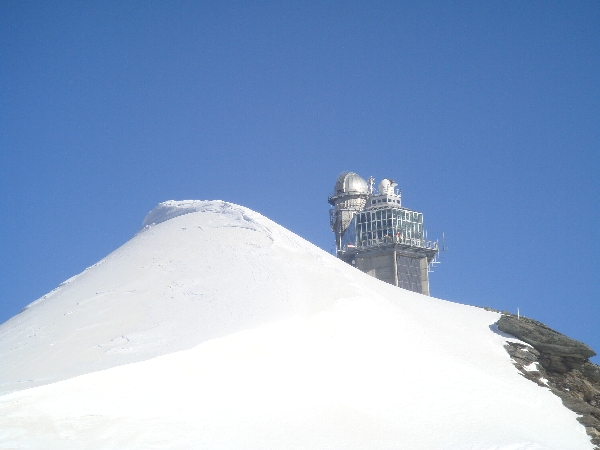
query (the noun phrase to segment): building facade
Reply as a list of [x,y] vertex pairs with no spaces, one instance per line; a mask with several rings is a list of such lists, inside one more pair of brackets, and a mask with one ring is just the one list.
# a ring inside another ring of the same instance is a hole
[[422,213],[402,207],[401,194],[393,180],[383,179],[375,190],[373,177],[366,181],[354,172],[343,172],[337,179],[333,194],[328,199],[332,207],[330,211],[330,224],[336,240],[336,253],[339,258],[372,276],[399,287],[424,294],[429,296],[429,268],[435,262],[438,251],[438,243],[426,240]]

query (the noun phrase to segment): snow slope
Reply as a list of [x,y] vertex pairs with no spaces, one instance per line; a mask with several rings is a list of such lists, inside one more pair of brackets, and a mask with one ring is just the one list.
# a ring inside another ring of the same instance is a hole
[[593,449],[583,427],[555,395],[518,375],[502,345],[508,338],[494,331],[495,313],[420,295],[385,284],[354,269],[255,212],[224,202],[164,202],[147,216],[142,231],[118,250],[34,303],[0,327],[0,448],[90,449],[304,449],[308,448],[345,449]]

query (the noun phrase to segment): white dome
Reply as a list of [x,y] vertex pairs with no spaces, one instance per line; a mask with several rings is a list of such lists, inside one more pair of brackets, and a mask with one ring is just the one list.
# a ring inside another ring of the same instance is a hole
[[334,195],[347,194],[368,194],[368,186],[365,180],[357,174],[352,172],[344,172],[339,175],[335,185],[334,191]]
[[384,179],[379,183],[378,189],[380,194],[391,195],[395,194],[394,193],[394,189],[397,185],[398,184],[393,181],[394,180]]

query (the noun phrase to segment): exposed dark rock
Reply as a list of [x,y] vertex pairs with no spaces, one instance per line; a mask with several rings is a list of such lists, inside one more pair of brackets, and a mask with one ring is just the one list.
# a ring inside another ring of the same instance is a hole
[[556,331],[537,321],[523,317],[519,317],[512,315],[503,314],[497,324],[500,330],[513,335],[523,341],[528,343],[542,353],[546,353],[555,356],[563,356],[574,359],[580,359],[584,361],[597,354],[590,347],[583,343],[570,338]]
[[584,375],[589,379],[597,383],[600,383],[600,367],[592,363],[588,362],[587,362],[582,366],[581,370]]
[[596,354],[589,346],[559,333],[543,324],[534,320],[502,312],[502,316],[497,324],[499,330],[514,336],[529,345],[509,341],[504,345],[514,364],[523,376],[541,386],[547,387],[560,398],[565,406],[580,415],[578,421],[584,425],[596,450],[600,450],[600,367],[587,360]]

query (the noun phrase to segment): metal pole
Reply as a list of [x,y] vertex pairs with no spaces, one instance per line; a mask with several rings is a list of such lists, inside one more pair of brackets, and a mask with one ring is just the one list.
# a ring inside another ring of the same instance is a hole
[[395,286],[398,286],[398,273],[397,260],[396,251],[395,249],[393,253],[394,263],[394,278]]

